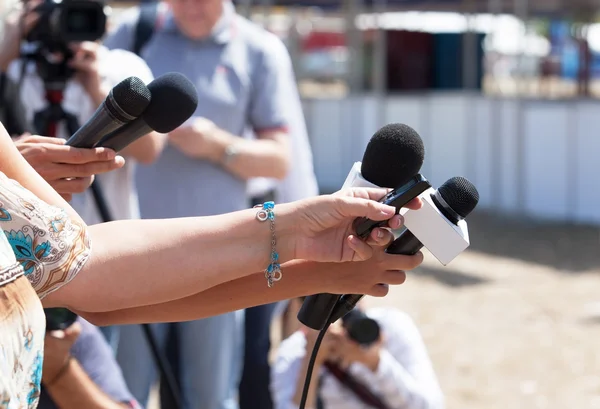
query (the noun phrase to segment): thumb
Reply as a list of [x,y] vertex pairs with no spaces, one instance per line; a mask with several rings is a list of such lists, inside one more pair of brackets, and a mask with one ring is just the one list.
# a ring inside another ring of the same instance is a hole
[[64,330],[65,339],[68,339],[72,341],[76,340],[79,336],[81,332],[81,326],[79,322],[76,322]]
[[46,143],[58,145],[64,145],[66,142],[66,140],[62,138],[55,137],[51,137],[36,135],[27,134],[28,138],[28,142],[41,143]]
[[343,217],[364,217],[376,221],[381,221],[390,219],[395,215],[396,211],[395,207],[387,205],[371,200],[352,197],[338,197],[336,202],[337,206],[337,210]]

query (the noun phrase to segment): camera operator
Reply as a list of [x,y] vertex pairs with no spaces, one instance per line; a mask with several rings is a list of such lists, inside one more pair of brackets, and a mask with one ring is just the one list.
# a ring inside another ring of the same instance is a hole
[[[443,409],[443,397],[425,346],[417,328],[409,316],[398,310],[390,308],[373,308],[354,321],[343,323],[339,320],[330,327],[322,342],[315,364],[306,407],[312,409],[373,409]],[[302,327],[279,345],[272,372],[271,390],[276,409],[287,409],[298,408],[303,391],[304,379],[318,332]],[[369,343],[363,341],[361,345],[356,339],[369,338],[368,329],[371,333],[376,326],[376,333]],[[358,319],[371,322],[357,323]]]
[[[98,106],[103,102],[111,88],[127,77],[135,75],[147,83],[153,80],[152,73],[144,61],[133,53],[123,50],[108,50],[96,41],[69,42],[68,46],[73,55],[65,63],[75,70],[75,75],[65,83],[63,107],[66,112],[74,113],[80,126],[90,118]],[[0,48],[0,69],[7,74],[10,79],[20,84],[20,96],[25,108],[28,121],[33,122],[34,115],[46,106],[44,83],[35,66],[24,60],[19,59],[22,42],[40,21],[40,15],[35,9],[43,3],[39,0],[30,0],[11,11],[5,19],[4,34]],[[137,218],[139,214],[136,194],[133,189],[133,169],[135,162],[150,163],[159,155],[166,140],[164,135],[152,133],[128,146],[123,152],[123,156],[129,159],[122,169],[97,177],[105,187],[107,204],[114,219],[124,219]],[[45,143],[42,150],[50,163],[54,162],[53,156],[67,150],[62,142],[52,141],[48,138],[38,137],[34,138],[22,138],[16,141],[20,151],[29,160],[34,155],[37,160],[32,164],[37,170],[44,161],[39,152],[30,148],[32,144]],[[102,222],[90,191],[80,195],[74,195],[72,204],[88,225]],[[111,161],[116,157],[105,150],[92,150],[97,156],[90,154],[85,158],[86,162]],[[66,139],[70,136],[66,130],[61,129],[60,136]],[[82,152],[68,148],[76,156],[82,156]],[[112,166],[111,170],[121,166],[117,164]],[[100,166],[99,173],[105,169]],[[80,175],[73,174],[74,179]],[[21,71],[24,67],[23,74],[21,79]],[[61,58],[60,54],[53,57]]]
[[[127,388],[120,369],[109,346],[98,328],[81,318],[77,318],[75,322],[69,323],[65,329],[48,331],[45,337],[42,384],[40,399],[38,409],[121,409],[125,408],[134,409],[140,408]],[[46,310],[46,315],[51,311],[56,309]]]
[[[100,3],[95,0],[88,0],[89,4],[95,3],[99,7],[81,7],[87,3],[71,1],[60,3],[51,1],[29,0],[9,14],[4,25],[4,36],[0,50],[0,66],[11,79],[20,83],[20,95],[26,111],[25,115],[28,121],[33,123],[35,116],[48,107],[49,103],[46,99],[47,85],[63,84],[63,98],[61,106],[65,113],[73,115],[80,126],[90,118],[114,86],[127,77],[135,75],[147,83],[153,80],[153,75],[144,61],[133,53],[123,50],[109,50],[97,41],[86,41],[62,43],[60,39],[70,36],[48,30],[61,31],[55,27],[51,29],[47,21],[50,17],[40,11],[39,7],[64,8],[80,7],[82,11],[71,13],[74,17],[104,22],[95,33],[91,27],[88,38],[101,37],[105,30],[106,17]],[[78,150],[64,146],[64,143],[41,137],[23,137],[14,142],[27,161],[67,199],[71,199],[71,204],[88,225],[105,222],[99,211],[99,205],[91,191],[86,188],[91,184],[93,172],[99,173],[96,180],[102,189],[104,205],[108,208],[111,220],[139,219],[139,205],[134,183],[135,162],[150,163],[158,157],[166,141],[166,136],[152,133],[129,145],[122,153],[127,160],[123,165],[123,159],[106,150],[91,150],[87,155]],[[30,38],[34,32],[37,48],[34,52],[36,64],[29,64],[30,60],[19,59],[22,42]],[[118,333],[115,327],[102,328],[112,346],[116,348],[118,341]],[[61,126],[56,136],[66,139],[75,131]],[[58,158],[72,166],[54,167]],[[54,173],[48,173],[49,168],[61,170]],[[49,70],[47,64],[54,64]],[[38,128],[37,133],[45,133]]]

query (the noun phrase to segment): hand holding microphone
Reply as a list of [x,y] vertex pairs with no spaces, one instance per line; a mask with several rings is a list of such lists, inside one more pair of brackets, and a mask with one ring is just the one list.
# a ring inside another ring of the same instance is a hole
[[[420,136],[411,128],[402,124],[390,124],[377,131],[368,144],[364,154],[362,163],[355,163],[346,180],[343,187],[381,187],[396,188],[379,201],[394,207],[397,213],[404,206],[420,207],[420,202],[410,202],[431,186],[426,179],[418,174],[424,159],[424,147]],[[298,318],[304,325],[317,330],[323,329],[327,324],[329,315],[342,295],[332,294],[319,294],[306,298],[298,314]],[[363,240],[373,233],[375,228],[384,226],[379,222],[364,217],[356,221],[353,227]],[[361,242],[356,237],[354,241]]]
[[[472,183],[463,177],[454,177],[447,181],[437,190],[430,188],[422,195],[423,207],[417,211],[404,211],[404,218],[405,222],[398,237],[386,250],[387,254],[410,255],[416,254],[425,246],[445,266],[469,246],[468,228],[464,219],[472,212],[478,203],[479,197],[478,191]],[[349,294],[341,296],[330,317],[330,321],[334,322],[352,310],[363,295],[357,294]]]

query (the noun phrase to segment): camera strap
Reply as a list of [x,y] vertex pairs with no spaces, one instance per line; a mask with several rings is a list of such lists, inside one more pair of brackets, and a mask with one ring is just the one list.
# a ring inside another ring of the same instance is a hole
[[135,28],[133,42],[131,51],[141,57],[141,53],[145,45],[149,42],[156,31],[162,27],[167,9],[162,2],[153,2],[141,5],[140,8],[140,14]]
[[360,382],[351,375],[348,371],[343,369],[338,365],[328,361],[323,364],[324,365],[324,366],[328,372],[332,375],[342,384],[355,394],[355,396],[367,405],[377,409],[389,409],[389,407],[365,385]]

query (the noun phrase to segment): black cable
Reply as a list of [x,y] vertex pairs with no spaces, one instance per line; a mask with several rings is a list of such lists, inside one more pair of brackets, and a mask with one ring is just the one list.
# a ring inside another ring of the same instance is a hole
[[312,352],[307,369],[303,391],[299,407],[299,409],[305,409],[306,402],[308,398],[308,394],[310,386],[313,371],[316,360],[320,346],[325,335],[332,322],[331,323],[331,318],[333,314],[336,309],[335,305],[330,312],[327,319],[327,323],[319,333],[315,342]]
[[299,407],[299,409],[305,409],[305,407],[308,396],[312,375],[313,370],[317,355],[322,341],[330,325],[328,322],[320,332],[315,342],[307,370],[302,396]]

